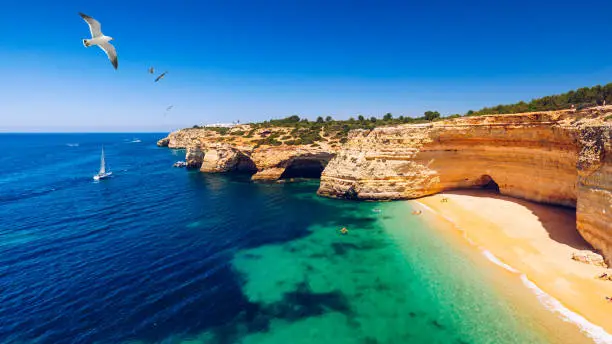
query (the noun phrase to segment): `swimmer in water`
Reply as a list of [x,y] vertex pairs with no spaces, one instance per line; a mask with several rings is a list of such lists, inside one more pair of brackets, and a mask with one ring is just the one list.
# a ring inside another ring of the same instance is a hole
[[347,234],[348,232],[347,228],[345,227],[344,227],[339,231],[343,234]]

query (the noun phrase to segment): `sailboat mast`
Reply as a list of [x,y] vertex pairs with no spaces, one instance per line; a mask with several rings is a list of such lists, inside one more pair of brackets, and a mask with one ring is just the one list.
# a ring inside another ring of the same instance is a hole
[[100,169],[99,173],[101,174],[105,173],[105,161],[104,150],[102,146],[101,160],[100,167]]

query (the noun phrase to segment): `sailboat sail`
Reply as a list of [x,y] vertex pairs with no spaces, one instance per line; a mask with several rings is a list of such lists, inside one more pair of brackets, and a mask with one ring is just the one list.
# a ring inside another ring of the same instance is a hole
[[100,169],[99,174],[104,174],[106,172],[105,167],[105,160],[104,151],[102,147],[101,160]]

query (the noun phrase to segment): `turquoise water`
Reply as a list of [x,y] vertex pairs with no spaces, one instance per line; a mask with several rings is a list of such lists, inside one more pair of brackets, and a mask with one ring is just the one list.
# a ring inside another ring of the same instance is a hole
[[[251,183],[248,176],[203,174],[170,167],[184,152],[154,147],[161,134],[0,135],[0,144],[6,151],[0,158],[0,343],[337,343],[538,343],[561,342],[579,333],[573,326],[548,315],[524,287],[475,253],[452,229],[434,228],[425,216],[411,216],[407,203],[363,203],[325,199],[315,196],[317,182],[266,184]],[[103,143],[114,178],[97,183],[90,178],[98,168],[100,147]],[[338,232],[341,227],[349,228],[346,236]]]

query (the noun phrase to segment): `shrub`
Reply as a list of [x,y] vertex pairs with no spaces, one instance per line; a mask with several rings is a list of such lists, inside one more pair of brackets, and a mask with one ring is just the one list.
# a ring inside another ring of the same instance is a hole
[[437,111],[426,111],[424,114],[424,119],[430,121],[432,121],[436,119],[440,118],[440,113]]

